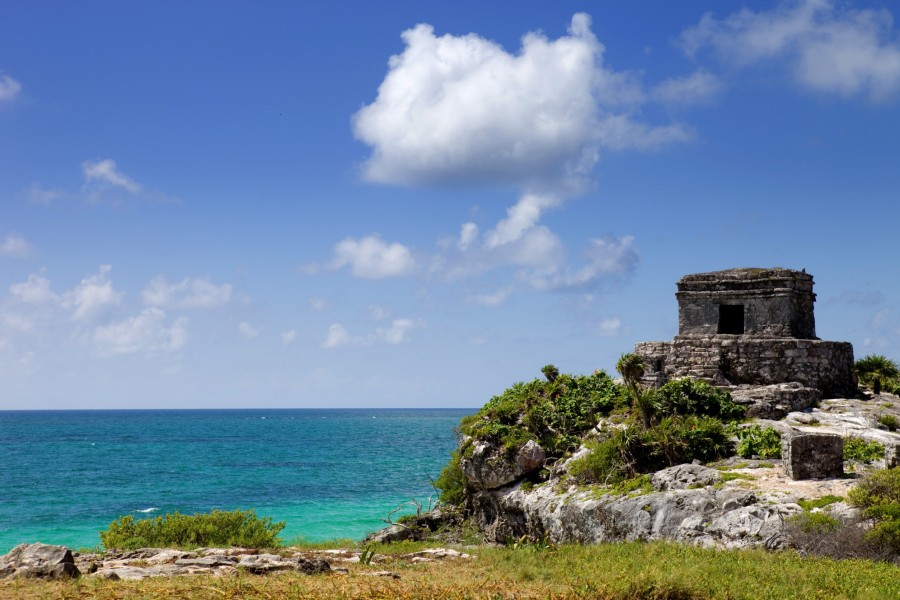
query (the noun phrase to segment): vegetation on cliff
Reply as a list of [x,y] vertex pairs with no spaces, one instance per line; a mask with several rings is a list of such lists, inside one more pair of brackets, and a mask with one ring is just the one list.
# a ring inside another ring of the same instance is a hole
[[[435,482],[444,503],[458,505],[464,501],[466,484],[460,464],[478,440],[504,447],[511,453],[532,439],[545,450],[549,463],[579,448],[586,433],[594,429],[601,418],[606,418],[612,425],[605,434],[596,434],[586,443],[590,453],[572,462],[570,473],[580,483],[616,484],[635,476],[693,460],[708,462],[733,454],[734,447],[725,424],[743,418],[745,408],[734,403],[729,393],[701,381],[682,379],[669,382],[658,389],[644,388],[639,382],[645,371],[642,359],[633,353],[620,357],[617,367],[624,379],[619,384],[602,371],[596,371],[591,375],[560,374],[553,364],[542,368],[545,378],[516,384],[491,399],[477,414],[464,418],[459,428],[463,441]],[[547,472],[538,474],[538,479],[546,479]]]

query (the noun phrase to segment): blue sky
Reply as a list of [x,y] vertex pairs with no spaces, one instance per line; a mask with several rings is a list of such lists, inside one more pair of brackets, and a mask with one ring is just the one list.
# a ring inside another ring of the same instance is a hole
[[0,388],[0,408],[378,407],[477,407],[515,381],[532,379],[550,361],[566,372],[611,371],[617,357],[639,341],[669,339],[677,332],[676,280],[685,274],[743,266],[804,268],[816,277],[818,335],[853,342],[857,356],[878,352],[900,360],[900,283],[897,278],[900,172],[900,14],[891,2],[794,1],[790,2],[157,2],[5,2],[0,5]]

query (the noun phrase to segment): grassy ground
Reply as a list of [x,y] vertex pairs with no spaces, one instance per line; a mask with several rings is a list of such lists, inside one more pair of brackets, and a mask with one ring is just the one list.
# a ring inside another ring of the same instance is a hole
[[[714,598],[766,600],[787,598],[812,599],[858,598],[863,599],[900,598],[900,567],[863,561],[841,561],[802,558],[792,553],[770,553],[762,551],[717,551],[666,543],[633,543],[592,546],[568,546],[543,549],[531,546],[516,548],[477,547],[465,549],[476,559],[412,565],[396,556],[423,547],[407,544],[377,548],[377,552],[394,554],[376,565],[350,565],[350,573],[307,576],[290,573],[261,576],[241,574],[219,578],[200,576],[113,582],[86,578],[64,582],[0,581],[0,598],[106,599],[147,598],[225,599],[264,598],[369,598],[382,599],[427,598],[548,598],[661,599]],[[368,574],[377,571],[390,571],[399,575],[399,579]]]

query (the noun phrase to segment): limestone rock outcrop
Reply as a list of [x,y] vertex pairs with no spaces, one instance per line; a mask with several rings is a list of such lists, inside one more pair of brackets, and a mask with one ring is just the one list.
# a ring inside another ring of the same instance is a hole
[[[536,539],[547,539],[557,543],[594,543],[620,541],[672,540],[726,548],[762,547],[778,548],[782,546],[783,519],[803,511],[794,501],[777,501],[748,490],[707,486],[635,495],[610,494],[573,487],[559,492],[553,485],[544,484],[528,491],[516,486],[474,494],[473,503],[478,524],[489,542],[502,542],[527,536]],[[690,465],[672,467],[682,471]]]
[[78,577],[80,573],[76,566],[72,552],[67,547],[36,543],[31,544],[22,544],[15,547],[8,553],[0,558],[0,578],[25,578],[58,579]]
[[508,484],[542,467],[546,457],[545,451],[534,440],[530,440],[518,448],[512,451],[502,446],[494,445],[484,441],[473,441],[473,451],[461,458],[461,469],[472,487],[484,490],[495,489]]

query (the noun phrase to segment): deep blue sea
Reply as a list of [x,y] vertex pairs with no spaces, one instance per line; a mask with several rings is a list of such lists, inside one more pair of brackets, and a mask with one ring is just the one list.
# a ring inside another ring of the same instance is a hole
[[461,418],[475,409],[441,409],[245,410],[0,411],[0,554],[17,544],[38,541],[77,548],[99,546],[98,532],[119,516],[151,517],[177,511],[186,515],[213,510],[255,509],[257,515],[287,522],[280,536],[286,541],[300,537],[314,541],[338,538],[358,538],[385,525],[381,519],[399,504],[413,498],[423,501],[435,493],[429,479],[437,476],[456,444],[454,429]]

